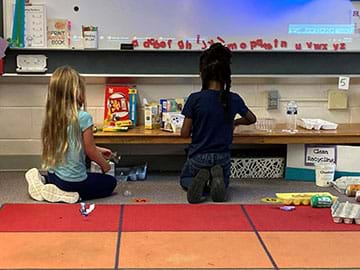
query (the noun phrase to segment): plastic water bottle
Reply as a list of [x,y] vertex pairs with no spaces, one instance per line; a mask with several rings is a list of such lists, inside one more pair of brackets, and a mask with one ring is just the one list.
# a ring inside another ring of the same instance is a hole
[[287,129],[290,133],[294,133],[297,132],[297,121],[298,107],[295,101],[290,101],[287,105],[287,112],[286,110],[287,116]]

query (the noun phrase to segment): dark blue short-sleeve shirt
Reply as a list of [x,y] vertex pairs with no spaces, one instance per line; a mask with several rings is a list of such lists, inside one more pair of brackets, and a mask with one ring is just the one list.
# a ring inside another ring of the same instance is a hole
[[[225,120],[224,109],[220,101],[220,91],[214,90],[201,90],[201,91],[193,93],[188,97],[182,113],[187,118],[192,118],[192,142],[189,147],[189,157],[201,153],[212,153],[227,152],[232,142],[233,136],[233,122],[227,123]],[[249,110],[242,99],[237,93],[230,92],[229,99],[229,115],[230,119],[233,119],[237,113],[244,117]]]

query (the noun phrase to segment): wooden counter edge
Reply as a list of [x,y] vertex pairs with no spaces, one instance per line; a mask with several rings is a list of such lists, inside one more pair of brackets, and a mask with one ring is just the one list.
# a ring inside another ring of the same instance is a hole
[[[288,134],[282,131],[283,125],[278,125],[276,129],[272,132],[268,132],[255,130],[245,130],[234,134],[233,140],[233,144],[360,144],[360,124],[340,124],[337,130],[325,131],[316,131],[301,129],[300,128],[298,133],[292,134]],[[101,144],[187,144],[191,142],[190,138],[181,138],[179,134],[166,132],[159,130],[146,130],[142,127],[138,127],[127,132],[98,132],[94,134],[95,142]]]

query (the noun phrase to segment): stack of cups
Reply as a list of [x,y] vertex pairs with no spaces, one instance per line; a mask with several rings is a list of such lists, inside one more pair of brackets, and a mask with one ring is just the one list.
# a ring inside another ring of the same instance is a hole
[[276,124],[275,119],[271,118],[258,118],[256,123],[255,124],[256,129],[261,130],[267,131],[268,132],[272,132],[275,127]]

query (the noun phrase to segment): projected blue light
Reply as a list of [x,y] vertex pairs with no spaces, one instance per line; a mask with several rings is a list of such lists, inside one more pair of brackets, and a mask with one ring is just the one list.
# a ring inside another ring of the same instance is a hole
[[[215,8],[215,10],[227,8],[227,12],[233,13],[231,12],[239,13],[240,10],[247,11],[243,13],[248,13],[248,15],[257,16],[252,19],[260,20],[266,20],[270,17],[274,18],[275,17],[286,13],[293,10],[298,9],[314,1],[315,0],[279,0],[273,1],[265,0],[250,0],[246,1],[242,0],[232,0],[228,1],[220,0],[214,1],[208,1],[207,5],[209,5]],[[230,9],[227,7],[233,7]]]
[[254,5],[257,9],[268,13],[265,15],[269,16],[273,16],[275,14],[281,14],[290,10],[297,9],[295,8],[300,8],[305,5],[313,1],[314,0],[291,0],[271,1],[266,1],[266,5],[264,0],[254,0],[256,1],[252,1],[253,7]]
[[333,24],[290,24],[289,27],[288,33],[291,34],[311,34],[322,35],[337,34],[341,35],[346,34],[354,34],[354,28],[355,28],[354,24],[340,24],[342,25],[337,24],[331,25]]

